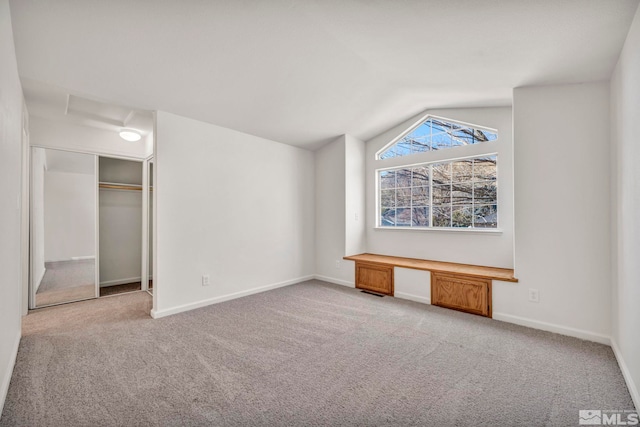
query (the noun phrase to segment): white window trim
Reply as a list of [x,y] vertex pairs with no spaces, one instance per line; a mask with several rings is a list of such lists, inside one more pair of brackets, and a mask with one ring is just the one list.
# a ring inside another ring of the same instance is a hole
[[475,228],[453,227],[385,227],[377,225],[373,230],[394,231],[402,231],[425,232],[442,232],[487,234],[500,235],[503,233],[503,229],[499,228]]
[[[375,154],[375,160],[389,160],[387,159],[381,159],[380,155],[393,145],[417,128],[430,118],[431,118],[475,129],[484,130],[494,133],[499,134],[498,130],[485,126],[468,123],[431,114],[427,114],[422,117],[409,128],[393,139],[379,150]],[[400,158],[412,156],[413,155],[407,156],[400,156]],[[495,141],[486,141],[490,143]],[[460,147],[451,147],[455,149]],[[444,152],[449,150],[440,150]],[[397,156],[392,158],[398,158]],[[429,151],[428,153],[433,151]]]
[[[379,230],[391,231],[402,230],[413,231],[469,233],[492,234],[502,234],[502,230],[500,227],[500,208],[497,209],[496,216],[497,228],[453,227],[423,227],[414,227],[410,226],[402,227],[385,227],[380,225],[381,206],[380,205],[381,190],[380,183],[380,172],[392,170],[444,163],[490,156],[500,157],[496,151],[490,151],[477,154],[455,157],[449,157],[444,159],[397,165],[375,169],[375,188],[376,196],[375,200],[376,206],[375,224],[374,229]],[[432,218],[433,199],[432,180],[432,174],[429,175],[430,221]],[[499,167],[496,170],[496,184],[498,183],[499,177]],[[498,207],[501,204],[497,203]]]

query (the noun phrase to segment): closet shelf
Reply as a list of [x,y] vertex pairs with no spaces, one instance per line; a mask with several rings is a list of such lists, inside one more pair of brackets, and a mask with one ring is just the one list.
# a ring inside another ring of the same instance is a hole
[[136,184],[116,183],[108,182],[99,182],[99,188],[104,189],[122,190],[126,190],[141,191],[143,187],[142,185]]

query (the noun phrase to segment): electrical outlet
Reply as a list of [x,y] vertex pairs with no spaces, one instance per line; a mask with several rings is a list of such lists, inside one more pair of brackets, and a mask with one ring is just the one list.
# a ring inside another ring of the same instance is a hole
[[210,284],[210,276],[208,275],[203,275],[202,278],[202,286],[209,286]]
[[335,263],[335,265],[336,269],[340,269],[341,267],[341,262],[340,260],[336,260]]
[[354,216],[355,221],[358,221],[359,220],[359,216],[358,213],[355,213]]
[[539,301],[539,293],[538,289],[533,289],[531,288],[527,291],[529,292],[529,296],[528,298],[530,302],[534,302],[538,303]]

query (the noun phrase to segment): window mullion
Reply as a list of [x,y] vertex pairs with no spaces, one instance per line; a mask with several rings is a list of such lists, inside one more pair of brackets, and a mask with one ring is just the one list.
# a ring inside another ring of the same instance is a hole
[[453,205],[452,201],[453,197],[453,188],[452,184],[453,180],[453,162],[449,162],[450,168],[449,166],[450,174],[450,180],[449,184],[450,188],[450,195],[449,199],[450,214],[449,218],[450,220],[449,227],[452,227],[453,219]]
[[430,164],[429,167],[429,221],[429,227],[433,227],[433,164]]
[[398,171],[397,169],[394,175],[394,179],[395,183],[394,188],[394,227],[397,227],[398,217],[398,205],[397,201],[398,183]]
[[[472,197],[472,209],[471,214],[472,224],[472,228],[475,228],[475,163],[476,163],[474,158],[472,161],[471,181]],[[474,139],[475,137],[475,131],[474,133]]]

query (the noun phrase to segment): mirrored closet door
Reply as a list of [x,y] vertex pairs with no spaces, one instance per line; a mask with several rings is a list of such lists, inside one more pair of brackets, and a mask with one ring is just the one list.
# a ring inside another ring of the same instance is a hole
[[31,153],[31,272],[30,307],[34,308],[93,298],[98,296],[97,247],[96,225],[97,211],[96,156],[52,149],[33,147]]

